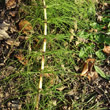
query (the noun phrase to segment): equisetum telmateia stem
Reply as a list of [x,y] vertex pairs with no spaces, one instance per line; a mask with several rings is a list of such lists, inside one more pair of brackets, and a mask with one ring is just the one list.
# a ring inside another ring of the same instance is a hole
[[43,51],[42,55],[41,68],[40,78],[39,83],[39,91],[37,92],[39,92],[37,97],[36,110],[40,109],[39,108],[40,97],[40,93],[42,89],[43,75],[44,65],[45,57],[44,59],[44,54],[46,51],[46,42],[47,28],[47,18],[46,5],[45,0],[42,0],[44,8],[44,35],[45,37],[43,41]]

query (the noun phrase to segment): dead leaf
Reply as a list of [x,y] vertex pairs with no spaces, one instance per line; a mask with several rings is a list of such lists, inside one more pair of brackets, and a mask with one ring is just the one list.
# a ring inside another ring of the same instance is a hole
[[86,60],[86,63],[88,63],[88,67],[90,72],[91,72],[95,62],[95,59],[89,58],[91,59]]
[[105,53],[108,55],[110,55],[110,46],[104,46],[103,51]]
[[83,70],[81,74],[81,76],[83,76],[87,75],[88,69],[88,63],[85,63]]
[[16,0],[6,0],[5,5],[6,3],[6,8],[9,9],[15,8],[16,6]]
[[95,61],[95,59],[89,58],[91,59],[87,59],[85,62],[83,70],[81,74],[79,75],[83,76],[87,76],[90,81],[93,77],[94,80],[93,76],[95,75],[91,75],[92,73],[92,69],[94,65]]
[[19,46],[20,42],[15,40],[16,39],[9,39],[5,42],[9,45],[12,46]]
[[89,58],[91,59],[87,59],[85,62],[83,70],[81,74],[81,76],[85,76],[89,70],[89,72],[91,72],[94,64],[95,63],[95,59]]
[[9,24],[4,21],[1,23],[0,24],[0,29],[6,31],[7,31],[10,25],[11,24]]
[[1,30],[0,28],[0,40],[6,39],[10,38],[10,37],[5,30]]
[[107,30],[108,28],[109,27],[105,26],[101,28],[104,30]]
[[10,37],[6,31],[8,30],[10,24],[7,24],[7,23],[3,21],[4,22],[0,23],[0,40],[1,40],[5,39],[10,38]]
[[58,88],[55,89],[61,91],[62,91],[66,88],[68,88],[66,86],[62,86]]
[[21,63],[24,65],[27,65],[28,64],[28,60],[26,59],[22,53],[21,53],[14,55],[19,61]]
[[98,15],[97,19],[100,23],[101,22],[103,17],[100,15]]
[[31,23],[26,20],[21,20],[19,23],[19,30],[25,34],[26,34],[26,35],[30,33],[28,32],[33,32],[33,29]]

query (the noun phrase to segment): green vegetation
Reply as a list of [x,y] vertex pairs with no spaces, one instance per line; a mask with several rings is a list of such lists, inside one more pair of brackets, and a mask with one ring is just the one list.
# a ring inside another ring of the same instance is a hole
[[[105,44],[108,45],[110,44],[110,37],[109,39],[110,31],[110,20],[106,14],[106,11],[103,15],[102,20],[98,22],[96,16],[98,8],[98,3],[93,0],[46,0],[47,14],[47,22],[48,34],[46,38],[47,40],[47,44],[45,56],[45,68],[43,73],[49,75],[47,76],[44,75],[43,82],[43,89],[41,92],[41,99],[39,105],[40,109],[45,110],[80,110],[78,109],[85,110],[98,110],[105,109],[101,105],[104,101],[96,101],[97,95],[94,91],[93,93],[88,89],[90,89],[88,80],[85,78],[77,76],[81,73],[84,61],[89,58],[93,58],[96,59],[96,65],[103,65],[103,63],[107,57],[102,50],[103,50]],[[34,31],[35,32],[28,35],[29,39],[22,41],[22,46],[17,48],[15,51],[15,55],[20,52],[24,55],[28,62],[26,65],[22,65],[15,57],[10,58],[7,62],[7,66],[15,65],[15,72],[2,81],[0,83],[6,84],[10,83],[14,80],[16,80],[15,84],[16,90],[12,91],[18,93],[10,97],[13,99],[18,98],[21,102],[24,110],[34,110],[36,103],[36,96],[38,93],[39,77],[41,70],[41,65],[42,49],[44,34],[43,36],[44,22],[44,18],[42,0],[37,0],[32,2],[25,1],[25,4],[21,4],[20,8],[19,13],[20,18],[24,18],[32,24]],[[100,75],[105,77],[103,72],[101,71]],[[103,27],[106,25],[107,29],[104,31]],[[20,31],[18,35],[23,35]],[[103,4],[104,0],[99,1]],[[33,5],[35,1],[37,5]],[[36,41],[37,38],[37,43]]]

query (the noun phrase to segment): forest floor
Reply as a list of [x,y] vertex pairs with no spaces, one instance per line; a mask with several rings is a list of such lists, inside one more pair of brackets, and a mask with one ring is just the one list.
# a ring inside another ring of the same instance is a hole
[[[25,16],[23,16],[26,12],[21,8],[21,4],[30,5],[30,3],[26,3],[25,1],[15,0],[7,0],[7,3],[0,2],[0,110],[35,110],[35,98],[38,92],[38,88],[39,74],[40,70],[39,69],[37,73],[31,69],[35,68],[35,64],[40,68],[41,56],[35,59],[32,55],[37,54],[33,52],[30,56],[31,51],[42,47],[42,39],[39,43],[39,39],[35,38],[28,40],[30,35],[34,34],[33,27],[29,21],[25,20]],[[96,56],[91,58],[87,56],[85,59],[78,57],[82,55],[80,55],[76,58],[77,65],[75,65],[73,70],[65,67],[62,63],[61,67],[65,72],[65,74],[61,74],[59,73],[51,76],[51,72],[44,75],[44,79],[48,79],[43,82],[44,86],[43,87],[45,92],[42,91],[41,99],[39,105],[41,110],[80,110],[78,109],[85,110],[110,110],[110,45],[105,43],[110,39],[106,39],[108,40],[99,44],[93,42],[93,44],[98,45],[97,48],[100,49],[99,47],[101,44],[101,53],[97,50]],[[110,38],[110,4],[105,2],[98,2],[97,9],[96,21],[100,26],[101,30],[101,34],[105,35]],[[72,37],[73,42],[77,45],[81,42],[87,43],[90,42],[80,38],[79,41],[75,41]],[[103,13],[106,13],[108,16],[106,20],[106,24],[104,25],[101,20],[103,17]],[[71,51],[76,47],[72,47],[73,43],[71,41],[69,45]],[[97,29],[92,29],[90,30],[85,30],[88,32],[97,32]],[[52,64],[50,63],[54,61],[49,57],[50,59],[48,64]],[[29,41],[34,46],[30,47]],[[35,63],[32,60],[40,60]],[[29,73],[26,69],[31,68]],[[71,71],[74,71],[75,74],[71,74]],[[34,66],[32,67],[29,66],[33,63]],[[48,69],[53,72],[53,68]],[[58,62],[57,57],[56,57],[55,61]],[[100,60],[96,60],[98,56]],[[94,65],[95,61],[97,66]],[[31,4],[35,6],[37,4]],[[38,25],[37,28],[41,28]],[[57,42],[56,38],[54,42]],[[54,48],[51,45],[50,48]],[[104,58],[101,57],[104,55]],[[100,58],[100,54],[102,55]],[[69,58],[68,60],[67,62],[69,62]],[[54,72],[58,70],[56,69]],[[28,52],[25,51],[29,50]],[[48,68],[50,67],[45,67]]]

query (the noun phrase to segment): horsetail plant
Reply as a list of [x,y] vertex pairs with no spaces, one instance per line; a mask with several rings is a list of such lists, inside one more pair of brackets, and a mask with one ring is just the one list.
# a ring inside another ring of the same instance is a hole
[[47,29],[47,18],[46,5],[45,0],[42,0],[42,1],[44,8],[44,37],[45,35],[43,42],[43,48],[42,55],[41,68],[40,78],[39,83],[39,89],[37,98],[36,109],[37,110],[39,109],[39,107],[40,95],[42,88],[43,77],[44,63],[45,61],[44,54],[46,51],[46,43]]

